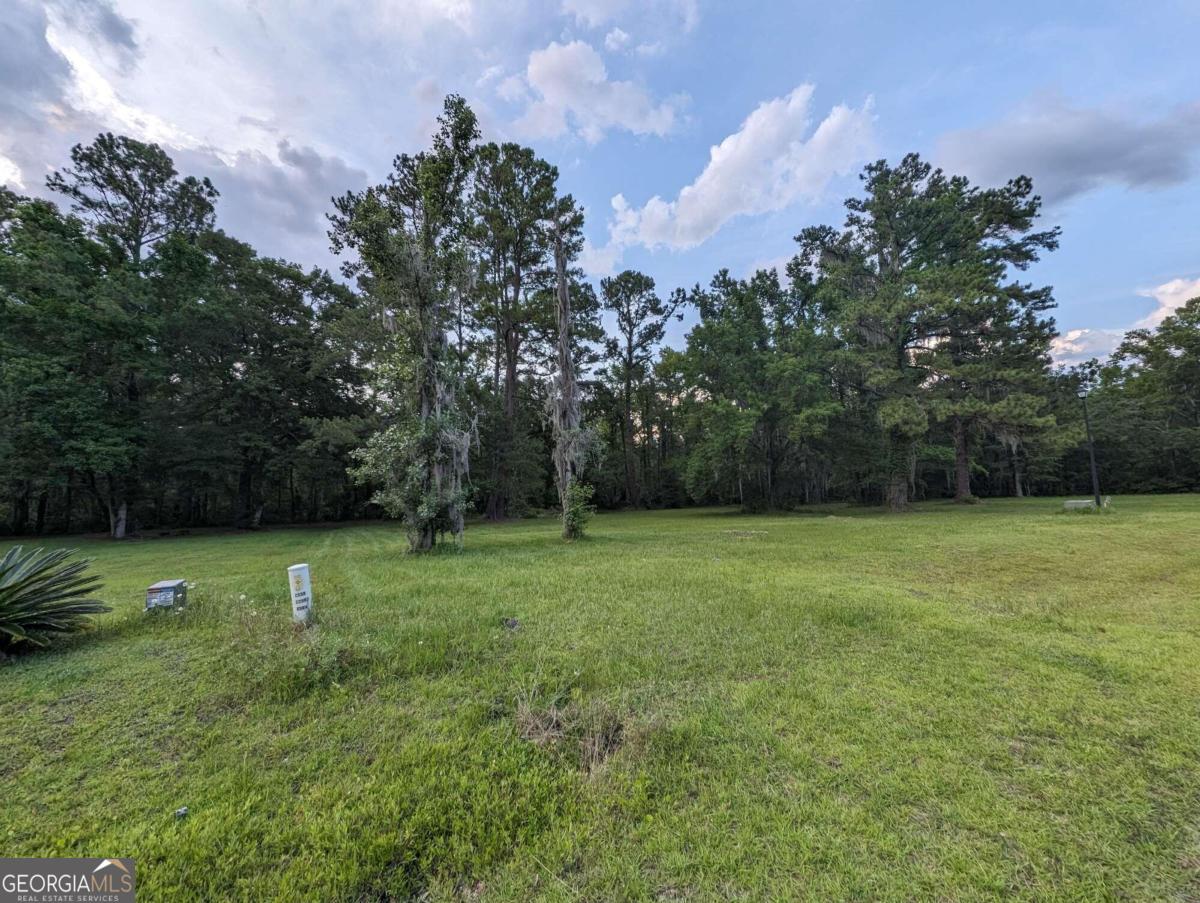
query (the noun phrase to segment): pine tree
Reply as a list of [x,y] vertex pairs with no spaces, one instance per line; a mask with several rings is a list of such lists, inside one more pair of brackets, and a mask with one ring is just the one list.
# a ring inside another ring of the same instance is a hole
[[404,518],[412,551],[431,551],[441,534],[450,533],[461,545],[472,426],[462,409],[458,370],[446,336],[452,325],[456,298],[471,290],[472,263],[467,245],[467,192],[474,169],[478,128],[474,114],[460,97],[448,96],[430,150],[413,155],[399,154],[387,183],[337,199],[331,219],[334,251],[358,254],[344,266],[347,275],[355,275],[396,332],[392,357],[380,364],[378,391],[389,407],[386,425],[360,453],[359,478],[377,483],[376,501],[390,514]]

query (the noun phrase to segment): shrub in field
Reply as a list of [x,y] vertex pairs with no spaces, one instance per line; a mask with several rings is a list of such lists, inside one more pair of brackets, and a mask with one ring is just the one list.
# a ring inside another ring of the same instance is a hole
[[9,549],[0,562],[0,650],[26,645],[45,646],[55,635],[76,632],[88,624],[89,616],[110,611],[111,607],[89,595],[100,588],[100,577],[85,574],[91,559],[68,561],[76,550],[24,550],[20,545]]
[[589,484],[574,482],[567,488],[563,520],[564,526],[564,538],[571,539],[581,538],[584,534],[586,525],[595,511],[595,507],[591,501],[595,489]]

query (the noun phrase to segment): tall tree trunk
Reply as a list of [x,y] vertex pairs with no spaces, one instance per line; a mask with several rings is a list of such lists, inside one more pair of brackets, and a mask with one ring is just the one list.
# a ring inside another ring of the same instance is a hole
[[414,552],[425,552],[430,551],[434,548],[436,537],[432,526],[426,524],[414,537],[410,537],[410,550]]
[[888,470],[888,477],[885,489],[885,503],[890,512],[908,511],[911,497],[910,490],[913,480],[913,472],[915,465],[915,449],[913,441],[904,435],[890,432],[886,447]]
[[[501,424],[501,430],[491,450],[491,471],[492,487],[486,500],[485,515],[489,520],[499,520],[502,516],[501,512],[502,500],[499,491],[501,480],[500,470],[503,454],[504,424]],[[498,313],[494,325],[494,338],[491,394],[493,398],[500,395],[502,362],[505,356],[504,325]]]
[[955,500],[959,502],[969,501],[971,497],[970,482],[970,471],[968,441],[966,425],[961,416],[956,415],[953,419],[953,425],[955,448]]
[[[457,542],[461,543],[464,525],[461,497],[462,482],[468,470],[469,431],[453,438],[442,425],[442,418],[455,411],[455,389],[440,368],[450,353],[446,332],[442,329],[439,306],[431,301],[422,314],[420,341],[422,365],[418,398],[422,430],[428,430],[431,423],[438,427],[432,443],[426,443],[429,450],[420,463],[422,506],[436,500],[440,514]],[[406,511],[411,551],[429,551],[436,543],[437,525],[418,509]]]
[[517,412],[518,368],[521,339],[519,329],[515,324],[510,324],[506,330],[505,337],[504,413],[510,425],[514,425]]
[[98,505],[107,515],[110,539],[122,539],[126,537],[127,529],[128,502],[124,490],[124,482],[110,475],[105,478],[107,485],[107,492],[101,493],[96,476],[93,472],[89,477],[91,492]]
[[125,499],[109,505],[110,529],[110,534],[112,539],[124,539],[127,535],[128,503]]
[[43,489],[38,498],[36,510],[35,523],[35,534],[40,536],[44,533],[48,498],[48,491]]
[[625,486],[627,503],[634,508],[640,507],[640,489],[638,485],[635,457],[636,453],[632,415],[632,352],[630,349],[626,358],[624,389],[624,415],[622,423],[622,438],[625,469]]
[[[516,441],[518,394],[518,377],[521,337],[518,324],[513,322],[511,311],[516,299],[511,305],[507,303],[498,328],[498,344],[503,355],[498,355],[495,368],[496,379],[499,379],[500,357],[503,356],[503,388],[502,421],[493,468],[494,484],[487,501],[486,514],[490,520],[503,520],[511,509],[514,468],[513,459],[516,452]],[[516,279],[519,293],[520,275]]]
[[503,427],[501,431],[500,451],[496,476],[496,483],[488,502],[488,515],[490,519],[499,520],[508,516],[512,507],[514,474],[513,460],[516,453],[518,391],[518,375],[520,344],[520,335],[518,327],[510,321],[506,321],[504,332],[504,370]]
[[518,376],[522,338],[521,325],[517,319],[523,283],[521,268],[516,266],[512,277],[511,298],[505,294],[501,325],[501,333],[504,361],[503,425],[493,490],[488,500],[487,513],[489,519],[500,520],[509,515],[513,506],[515,472],[514,459],[517,452]]
[[650,498],[654,499],[655,484],[651,476],[650,457],[650,445],[652,441],[653,433],[651,425],[651,403],[654,386],[652,379],[644,383],[641,399],[640,421],[642,425],[644,440],[639,448],[641,466],[638,490],[640,502],[648,483],[651,488]]
[[894,471],[890,476],[886,491],[886,503],[889,511],[896,512],[906,511],[909,507],[909,477],[907,472],[902,471],[898,472]]
[[584,453],[579,396],[571,350],[571,315],[570,296],[566,273],[566,258],[560,229],[556,228],[554,235],[554,250],[557,284],[558,370],[553,400],[555,445],[554,456],[556,479],[562,516],[562,534],[565,539],[577,538],[568,517],[570,489],[582,470]]
[[1023,485],[1023,476],[1020,461],[1019,448],[1016,443],[1012,443],[1009,447],[1014,486],[1014,495],[1019,498],[1024,497],[1025,493]]

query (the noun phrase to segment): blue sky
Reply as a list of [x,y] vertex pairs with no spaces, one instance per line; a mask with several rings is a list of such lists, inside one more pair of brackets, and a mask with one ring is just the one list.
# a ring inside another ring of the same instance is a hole
[[560,167],[562,184],[588,208],[586,264],[595,277],[632,266],[653,275],[662,291],[706,281],[722,266],[739,275],[786,260],[802,226],[840,222],[863,162],[913,151],[985,185],[1026,173],[1046,200],[1045,220],[1063,227],[1062,247],[1031,271],[1030,279],[1056,287],[1061,361],[1104,353],[1125,329],[1152,324],[1200,289],[1200,4],[1192,0],[1140,3],[709,3],[702,0],[358,0],[211,0],[189,3],[154,0],[18,0],[0,13],[0,181],[39,194],[47,171],[63,164],[70,145],[105,129],[160,142],[185,172],[209,175],[223,192],[218,221],[267,253],[331,267],[322,221],[330,196],[381,179],[395,153],[423,146],[445,92],[463,93],[478,112],[487,138],[523,140]]

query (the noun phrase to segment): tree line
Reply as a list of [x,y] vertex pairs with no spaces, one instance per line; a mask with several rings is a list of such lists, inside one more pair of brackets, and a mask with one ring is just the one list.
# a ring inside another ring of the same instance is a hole
[[[629,270],[591,284],[578,267],[584,212],[559,186],[557,170],[526,146],[482,141],[474,115],[461,98],[450,96],[428,149],[398,156],[383,183],[331,201],[330,243],[343,262],[340,275],[267,257],[219,228],[217,187],[180,173],[159,146],[108,134],[71,150],[71,163],[46,181],[64,205],[0,189],[0,520],[12,534],[105,530],[113,536],[205,526],[317,522],[389,515],[405,520],[413,549],[428,549],[473,516],[502,519],[558,507],[568,536],[576,533],[589,501],[608,508],[720,503],[765,511],[841,499],[903,510],[915,499],[1080,492],[1090,484],[1078,393],[1087,391],[1105,491],[1183,491],[1200,489],[1200,298],[1151,329],[1130,332],[1110,360],[1066,369],[1052,366],[1054,294],[1024,278],[1029,266],[1058,246],[1059,230],[1040,225],[1040,200],[1025,176],[991,189],[942,172],[915,155],[868,165],[841,224],[802,228],[785,274],[765,269],[743,279],[721,269],[706,283],[662,293],[650,276]],[[668,325],[686,314],[696,321],[679,350],[663,346]]]

